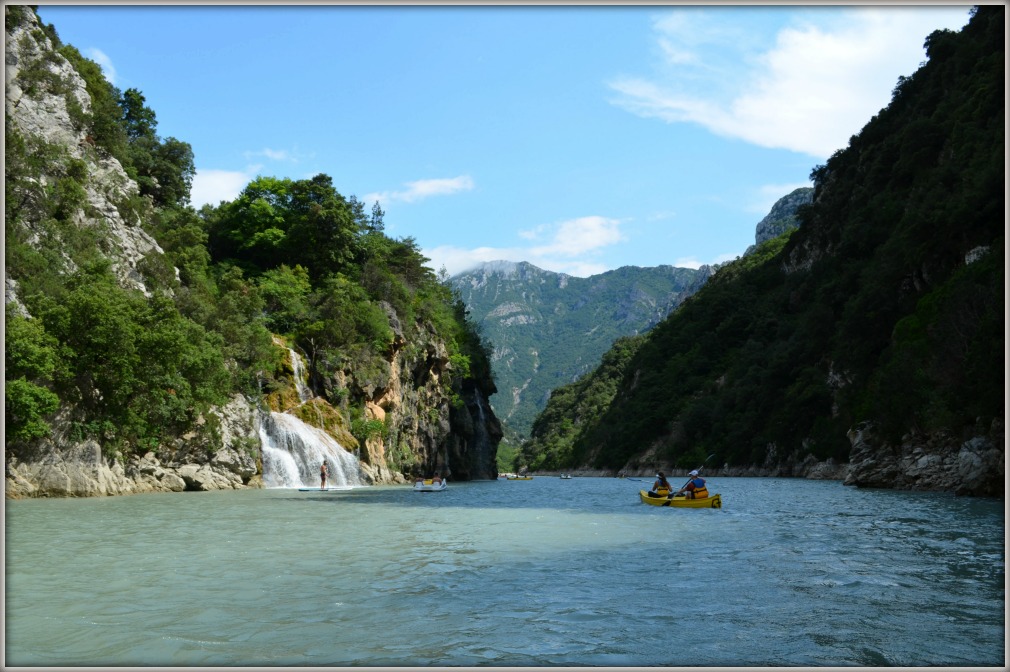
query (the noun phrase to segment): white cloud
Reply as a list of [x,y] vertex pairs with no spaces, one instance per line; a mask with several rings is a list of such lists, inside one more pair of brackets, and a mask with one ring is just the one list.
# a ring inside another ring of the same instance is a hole
[[898,77],[911,75],[925,58],[923,46],[926,35],[937,29],[960,29],[968,20],[967,7],[875,7],[804,13],[805,21],[780,30],[773,45],[753,52],[755,42],[727,21],[747,14],[712,8],[710,16],[719,20],[718,26],[697,13],[673,14],[655,22],[658,48],[665,57],[665,74],[653,78],[625,77],[609,84],[620,96],[611,102],[639,116],[657,118],[670,123],[696,123],[719,135],[770,148],[783,148],[824,159],[842,147],[882,108],[887,105]]
[[207,169],[197,169],[193,179],[191,194],[191,204],[198,209],[205,204],[210,204],[216,206],[223,200],[227,201],[234,200],[255,176],[259,166],[255,166],[246,171],[231,171]]
[[423,254],[431,260],[431,267],[437,271],[444,266],[450,275],[466,271],[483,262],[501,260],[518,262],[525,261],[544,269],[580,277],[585,277],[606,271],[610,267],[593,260],[605,248],[626,239],[619,229],[621,221],[598,216],[587,216],[549,225],[542,225],[531,230],[520,232],[520,237],[527,240],[548,239],[546,244],[527,247],[520,246],[507,248],[481,247],[468,250],[452,246],[442,246],[424,250]]
[[695,256],[677,258],[672,265],[679,268],[686,268],[697,269],[704,265],[713,265],[731,261],[741,256],[742,252],[737,253],[726,253],[719,255],[708,261],[699,261]]
[[474,183],[471,177],[466,174],[452,178],[440,178],[419,180],[405,183],[406,190],[379,192],[366,194],[362,201],[367,202],[373,202],[388,203],[392,201],[398,201],[410,203],[433,196],[444,195],[449,195],[463,191],[468,191],[474,189]]
[[557,225],[554,232],[553,240],[547,245],[531,248],[530,253],[536,257],[558,256],[572,257],[584,254],[620,242],[625,239],[619,229],[620,221],[598,216],[590,216],[564,221]]
[[117,73],[110,58],[106,54],[100,50],[95,48],[88,48],[83,51],[83,55],[99,65],[106,80],[112,85],[116,85]]
[[464,249],[449,245],[443,245],[435,248],[422,250],[422,254],[431,260],[429,266],[437,272],[443,267],[452,275],[465,271],[485,262],[501,260],[512,261],[529,261],[523,257],[525,251],[521,249],[482,247],[471,249]]

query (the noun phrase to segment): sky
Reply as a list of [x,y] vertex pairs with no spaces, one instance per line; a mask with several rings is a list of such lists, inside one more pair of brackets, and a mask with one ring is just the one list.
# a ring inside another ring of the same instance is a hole
[[910,76],[925,60],[924,39],[936,29],[960,30],[969,20],[969,5],[820,6],[816,5],[469,6],[41,5],[37,13],[68,43],[101,66],[108,80],[122,91],[138,88],[157,117],[157,133],[192,145],[196,168],[191,199],[194,206],[234,199],[257,175],[303,180],[324,172],[340,194],[382,207],[387,236],[414,239],[432,268],[455,274],[488,260],[527,261],[543,269],[583,277],[628,265],[696,267],[738,258],[754,241],[756,226],[779,198],[810,183],[808,177],[888,103],[899,76]]

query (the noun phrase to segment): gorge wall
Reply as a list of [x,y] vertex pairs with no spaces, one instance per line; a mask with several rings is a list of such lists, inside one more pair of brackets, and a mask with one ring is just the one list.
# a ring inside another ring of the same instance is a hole
[[[310,362],[305,371],[297,371],[285,341],[274,339],[281,370],[273,373],[280,386],[263,395],[233,393],[225,403],[214,405],[180,435],[164,435],[155,447],[123,453],[95,438],[82,438],[79,408],[65,400],[48,420],[51,430],[46,436],[25,441],[5,437],[6,497],[91,496],[263,487],[260,427],[271,411],[291,411],[298,403],[297,382],[306,384],[315,398],[305,405],[300,418],[325,431],[358,460],[363,483],[403,483],[410,477],[437,470],[454,480],[496,478],[495,453],[502,430],[486,398],[495,391],[492,381],[464,377],[454,367],[443,335],[420,317],[407,336],[393,307],[383,306],[395,338],[382,357],[359,361],[350,356],[336,372],[324,375]],[[146,229],[157,210],[117,159],[95,145],[81,120],[91,113],[92,101],[84,78],[60,53],[29,7],[7,7],[5,118],[9,138],[23,139],[28,156],[45,154],[52,160],[27,177],[7,184],[8,224],[15,220],[25,244],[58,259],[59,273],[66,277],[79,269],[59,236],[45,226],[45,200],[69,165],[80,171],[83,199],[68,217],[75,229],[95,233],[101,256],[109,262],[121,287],[151,299],[155,292],[145,282],[143,267],[153,259],[164,265],[164,250]],[[9,314],[32,321],[32,315],[19,295],[22,278],[6,273],[5,302]],[[363,410],[349,402],[364,400]]]

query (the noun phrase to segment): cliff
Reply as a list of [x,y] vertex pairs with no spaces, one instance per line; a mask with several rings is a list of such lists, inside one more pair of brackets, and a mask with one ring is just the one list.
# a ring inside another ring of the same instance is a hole
[[[120,122],[121,110],[98,109],[103,96],[128,100],[96,74],[97,65],[82,77],[80,55],[69,61],[52,27],[43,27],[29,7],[7,6],[5,127],[7,144],[6,216],[7,398],[5,469],[7,496],[97,496],[148,492],[262,487],[263,463],[261,428],[270,411],[290,411],[297,376],[287,338],[269,335],[286,306],[270,306],[266,281],[249,281],[233,271],[215,271],[206,244],[208,226],[187,204],[188,194],[173,202],[162,187],[191,170],[182,164],[177,175],[146,175],[109,126]],[[397,308],[353,287],[357,307],[372,321],[373,341],[336,346],[326,342],[325,321],[317,316],[309,342],[320,345],[309,360],[305,381],[315,398],[299,412],[303,420],[324,430],[358,459],[362,483],[399,482],[437,469],[452,479],[496,478],[495,451],[502,431],[486,400],[495,385],[479,363],[479,348],[449,304],[452,295],[416,264],[408,291],[425,292],[429,303],[402,301]],[[397,247],[378,230],[368,230],[369,245]],[[189,146],[151,135],[147,146]],[[370,273],[381,268],[373,258]]]
[[672,472],[706,464],[710,474],[835,476],[854,486],[941,490],[982,497],[1003,494],[1005,450],[1004,307],[1005,181],[1005,7],[978,6],[961,32],[936,31],[925,38],[928,59],[912,76],[899,78],[890,103],[824,165],[812,169],[813,197],[796,211],[796,224],[719,269],[703,287],[641,339],[620,343],[610,371],[566,394],[593,409],[588,413],[543,413],[543,433],[534,432],[534,443],[568,461],[560,466],[635,473],[665,466]]

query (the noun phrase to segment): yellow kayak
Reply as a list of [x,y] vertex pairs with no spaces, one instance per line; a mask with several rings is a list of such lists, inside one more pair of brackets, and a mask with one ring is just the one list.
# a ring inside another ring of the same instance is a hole
[[509,476],[508,475],[507,480],[532,480],[534,476]]
[[721,508],[721,494],[715,494],[705,498],[699,499],[689,499],[683,496],[667,497],[653,497],[649,496],[648,491],[640,490],[640,498],[643,503],[655,506],[664,506],[686,508]]

